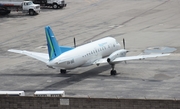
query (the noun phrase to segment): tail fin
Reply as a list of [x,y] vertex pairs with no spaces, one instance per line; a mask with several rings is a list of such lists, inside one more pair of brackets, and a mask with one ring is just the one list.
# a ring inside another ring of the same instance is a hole
[[57,41],[53,33],[53,32],[49,26],[46,26],[45,29],[45,31],[47,43],[49,56],[49,60],[52,60],[62,54],[61,49],[60,49]]

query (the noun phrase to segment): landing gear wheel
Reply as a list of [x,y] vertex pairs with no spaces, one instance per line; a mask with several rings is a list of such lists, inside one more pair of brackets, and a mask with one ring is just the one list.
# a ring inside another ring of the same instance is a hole
[[115,65],[116,64],[110,64],[112,69],[110,73],[112,75],[116,75],[117,74],[116,71],[115,69],[114,71]]
[[111,75],[116,75],[116,73],[117,75],[116,70],[111,70],[110,74],[111,72]]
[[60,73],[62,74],[66,74],[66,70],[64,69],[60,69]]

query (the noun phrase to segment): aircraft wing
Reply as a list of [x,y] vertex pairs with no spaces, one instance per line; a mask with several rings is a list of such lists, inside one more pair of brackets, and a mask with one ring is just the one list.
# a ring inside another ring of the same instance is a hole
[[[133,56],[123,57],[119,57],[112,61],[114,62],[111,63],[116,63],[124,61],[135,60],[142,60],[143,59],[156,57],[167,56],[171,54],[152,54],[150,55],[143,55]],[[107,60],[107,58],[102,58],[104,59],[100,59],[94,62],[93,64],[99,64],[108,63]]]
[[49,60],[49,58],[48,54],[42,53],[32,52],[24,50],[19,50],[11,49],[7,51],[12,52],[26,55],[30,57],[34,58],[43,62],[47,64]]

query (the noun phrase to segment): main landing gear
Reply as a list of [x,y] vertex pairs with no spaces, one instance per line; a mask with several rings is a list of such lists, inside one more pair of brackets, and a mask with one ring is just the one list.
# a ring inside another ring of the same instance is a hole
[[116,75],[116,73],[117,75],[116,70],[114,70],[115,64],[111,64],[112,69],[110,73],[112,75]]
[[62,74],[66,74],[66,70],[64,69],[60,69],[60,73]]

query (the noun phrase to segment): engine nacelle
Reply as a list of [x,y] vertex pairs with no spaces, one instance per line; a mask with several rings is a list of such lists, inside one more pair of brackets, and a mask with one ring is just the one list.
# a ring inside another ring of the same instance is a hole
[[119,50],[118,50],[114,52],[107,58],[107,62],[110,63],[114,61],[112,60],[114,60],[118,57],[125,57],[127,52],[129,52],[127,50],[123,49]]

